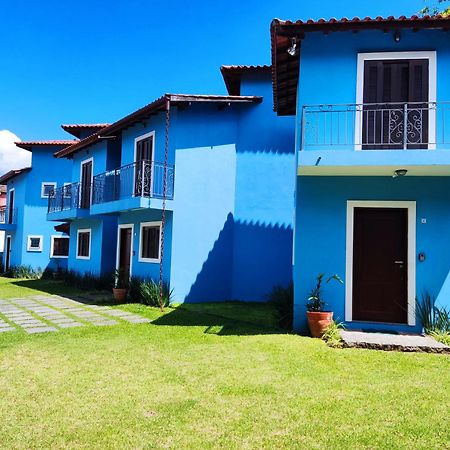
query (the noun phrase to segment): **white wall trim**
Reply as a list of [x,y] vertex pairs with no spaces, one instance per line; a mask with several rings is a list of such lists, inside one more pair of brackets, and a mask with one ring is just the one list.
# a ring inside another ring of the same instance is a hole
[[119,270],[120,256],[120,230],[126,228],[131,228],[131,237],[130,258],[130,278],[132,275],[133,256],[134,234],[134,225],[135,224],[132,223],[128,224],[119,224],[118,227],[117,234],[116,255],[116,264],[115,266],[116,270]]
[[[30,252],[42,252],[43,250],[43,235],[28,235],[27,238],[27,251]],[[38,248],[35,248],[31,247],[31,239],[39,239],[39,244],[40,244]]]
[[369,208],[403,208],[408,210],[408,247],[407,251],[408,269],[407,277],[408,307],[408,325],[415,326],[416,322],[415,312],[416,306],[416,201],[352,201],[347,201],[346,241],[346,267],[345,310],[345,321],[352,322],[353,300],[353,248],[354,226],[354,210],[356,207]]
[[[79,185],[82,191],[83,188],[82,183],[82,173],[83,165],[88,164],[86,163],[92,162],[91,178],[90,201],[90,205],[92,205],[93,188],[92,183],[93,185],[94,169],[94,159],[95,158],[91,157],[80,162],[80,180]],[[79,200],[81,203],[82,194],[81,190],[80,193]]]
[[[92,229],[90,228],[88,229],[78,229],[77,231],[76,250],[76,259],[85,260],[90,260],[92,247],[91,245],[92,237]],[[79,256],[78,252],[79,250],[79,234],[81,233],[89,233],[89,255],[87,256]]]
[[[161,235],[162,221],[154,221],[152,222],[144,222],[140,223],[139,244],[139,250],[138,261],[148,263],[160,263],[161,259]],[[142,232],[144,227],[159,227],[159,239],[158,258],[144,258],[140,255],[142,255]]]
[[46,199],[48,199],[48,195],[45,195],[44,186],[53,186],[53,190],[55,190],[57,186],[57,183],[55,182],[51,182],[43,181],[41,184],[41,198]]
[[[142,140],[147,138],[152,137],[151,161],[152,163],[151,168],[149,192],[152,193],[153,191],[154,169],[153,165],[155,153],[155,130],[147,133],[139,136],[134,139],[134,163],[138,162],[137,161],[137,143]],[[135,180],[136,170],[134,170],[133,175],[133,194],[135,191]]]
[[[385,52],[363,53],[358,53],[357,58],[356,104],[360,106],[363,102],[364,84],[364,65],[365,61],[376,60],[420,59],[429,59],[429,97],[428,102],[432,103],[436,102],[437,94],[437,51],[405,51],[403,52]],[[361,139],[362,135],[362,125],[363,119],[362,114],[356,113],[355,134],[355,150],[362,150],[362,144]],[[428,138],[430,142],[434,143],[436,139],[436,110],[429,110],[429,134]],[[436,149],[436,144],[430,144],[427,149]]]
[[53,255],[54,249],[54,240],[57,239],[68,239],[69,241],[70,237],[69,236],[53,235],[51,235],[50,257],[50,258],[55,259],[67,259],[68,257],[69,256],[65,256]]

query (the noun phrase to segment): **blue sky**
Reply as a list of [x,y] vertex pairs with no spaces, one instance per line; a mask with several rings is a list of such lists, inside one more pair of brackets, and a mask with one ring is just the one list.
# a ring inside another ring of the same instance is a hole
[[226,93],[219,70],[220,64],[262,64],[270,62],[269,27],[272,18],[295,19],[352,16],[364,16],[413,14],[423,7],[424,0],[309,0],[236,0],[220,1],[142,0],[110,1],[90,0],[15,0],[1,4],[0,44],[2,48],[0,67],[0,130],[10,130],[22,139],[60,138],[67,136],[60,128],[60,123],[114,121],[166,92],[199,93]]

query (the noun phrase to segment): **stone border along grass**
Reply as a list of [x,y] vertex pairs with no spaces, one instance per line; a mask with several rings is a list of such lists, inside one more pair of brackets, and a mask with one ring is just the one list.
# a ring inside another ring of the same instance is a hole
[[0,333],[8,331],[24,331],[29,334],[54,331],[67,328],[86,326],[98,326],[117,325],[124,322],[135,324],[152,322],[151,320],[139,315],[105,306],[93,305],[87,305],[78,301],[60,296],[35,295],[31,297],[16,298],[5,300],[0,299]]

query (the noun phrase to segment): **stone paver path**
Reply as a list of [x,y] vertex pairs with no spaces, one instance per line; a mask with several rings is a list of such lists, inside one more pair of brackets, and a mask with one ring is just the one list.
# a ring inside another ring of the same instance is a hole
[[65,328],[89,326],[103,326],[116,325],[125,322],[135,324],[152,322],[151,320],[139,315],[105,306],[89,305],[67,298],[59,296],[36,295],[32,297],[11,299],[5,300],[0,299],[0,333],[22,329],[29,334],[45,332],[53,332]]
[[368,348],[381,350],[414,351],[445,353],[450,353],[450,347],[443,344],[428,336],[399,334],[378,333],[374,332],[346,331],[340,331],[345,346],[352,347]]

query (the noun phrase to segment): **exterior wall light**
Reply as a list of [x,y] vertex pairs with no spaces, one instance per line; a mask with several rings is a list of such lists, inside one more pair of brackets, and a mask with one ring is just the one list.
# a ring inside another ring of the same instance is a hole
[[393,178],[401,177],[405,177],[407,175],[408,171],[409,170],[403,169],[399,169],[395,171],[393,175]]
[[291,38],[291,45],[288,49],[287,52],[290,56],[294,56],[296,55],[297,47],[297,42],[296,38]]
[[398,43],[398,41],[399,43],[401,39],[401,35],[399,31],[396,31],[394,35],[394,41]]

